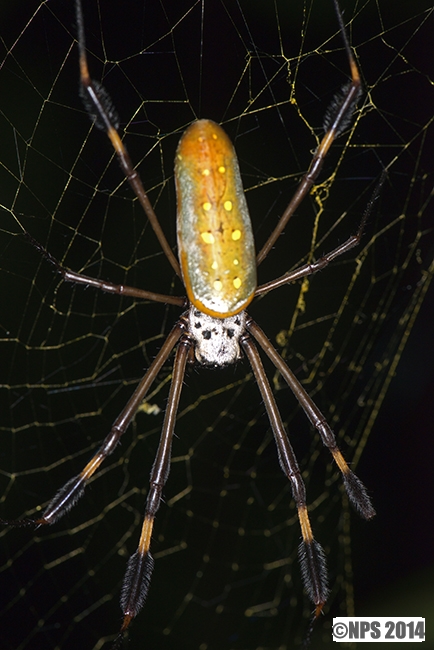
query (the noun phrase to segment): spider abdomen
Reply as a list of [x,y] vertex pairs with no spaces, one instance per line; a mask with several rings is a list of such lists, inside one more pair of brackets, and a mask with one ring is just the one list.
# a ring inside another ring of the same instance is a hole
[[242,185],[237,158],[232,143],[219,125],[209,120],[200,120],[191,124],[179,142],[175,162],[175,172],[178,212],[177,216],[178,250],[183,277],[190,302],[202,312],[217,318],[225,318],[240,313],[252,300],[256,286],[256,270],[254,242],[251,223]]

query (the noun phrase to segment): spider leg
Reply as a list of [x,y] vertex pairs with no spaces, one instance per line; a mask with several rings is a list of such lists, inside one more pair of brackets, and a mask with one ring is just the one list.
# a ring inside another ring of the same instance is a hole
[[305,487],[297,461],[283,424],[282,420],[256,346],[250,336],[246,335],[241,339],[241,344],[249,360],[262,396],[273,432],[278,452],[279,462],[284,473],[291,482],[293,497],[297,508],[302,536],[302,541],[299,547],[299,557],[304,585],[310,599],[316,605],[315,618],[318,617],[327,599],[328,593],[326,561],[324,552],[321,546],[314,538],[312,531],[307,508]]
[[314,262],[308,263],[288,272],[277,278],[258,287],[255,292],[255,296],[264,294],[281,286],[293,282],[323,269],[332,261],[337,257],[351,249],[359,244],[363,230],[359,229],[356,235],[352,235],[348,240]]
[[23,232],[25,236],[32,244],[55,268],[65,281],[92,287],[103,291],[103,292],[132,297],[168,304],[172,304],[181,307],[186,307],[186,299],[182,297],[161,294],[140,289],[121,284],[116,284],[87,276],[83,274],[70,271],[64,267],[38,242],[27,232]]
[[255,296],[264,294],[281,286],[295,281],[312,274],[325,268],[328,264],[341,255],[359,245],[366,223],[371,214],[375,202],[378,198],[387,175],[386,170],[383,170],[379,180],[366,207],[357,232],[340,245],[314,262],[306,264],[286,273],[275,279],[258,287],[255,292]]
[[150,546],[154,520],[160,504],[163,489],[168,477],[170,467],[171,449],[173,435],[186,364],[192,344],[186,337],[178,345],[174,362],[172,380],[159,445],[150,476],[150,487],[147,498],[143,525],[137,550],[129,559],[122,588],[121,603],[124,619],[115,647],[128,627],[143,605],[145,601],[149,587],[154,561],[150,552]]
[[43,512],[41,517],[35,520],[29,519],[10,521],[0,520],[0,523],[17,527],[32,525],[40,525],[53,524],[71,509],[83,495],[86,484],[105,459],[113,452],[121,437],[126,430],[149,389],[185,329],[184,323],[180,320],[171,331],[159,352],[123,410],[113,424],[110,431],[97,451],[81,472],[66,483],[55,495]]
[[129,155],[117,132],[118,120],[115,109],[107,92],[101,84],[91,79],[88,68],[85,44],[84,24],[81,0],[76,0],[76,11],[79,55],[80,75],[82,90],[81,94],[86,109],[98,128],[105,130],[115,151],[122,169],[128,181],[146,214],[164,252],[176,274],[181,278],[181,273],[178,261],[169,245],[160,225],[138,174],[133,166]]
[[262,330],[249,316],[246,321],[246,328],[253,336],[281,374],[299,402],[313,426],[317,429],[324,445],[328,447],[341,472],[345,488],[349,498],[355,508],[363,518],[370,519],[376,514],[365,487],[358,477],[351,471],[338,446],[334,435],[324,416],[270,342]]
[[360,74],[349,44],[344,24],[337,0],[334,0],[335,8],[337,15],[341,33],[348,59],[351,75],[351,81],[343,86],[340,92],[335,96],[326,112],[324,120],[324,127],[325,133],[315,153],[308,170],[303,177],[288,205],[275,228],[262,248],[257,255],[257,266],[265,259],[297,208],[309,192],[321,170],[326,156],[335,139],[346,129],[351,119],[361,94],[361,83]]

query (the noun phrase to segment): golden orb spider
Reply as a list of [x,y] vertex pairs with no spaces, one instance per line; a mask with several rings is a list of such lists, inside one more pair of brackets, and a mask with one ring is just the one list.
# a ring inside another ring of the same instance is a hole
[[209,120],[194,121],[181,138],[176,155],[175,172],[178,206],[177,224],[179,263],[170,248],[138,175],[118,134],[116,113],[104,88],[90,78],[86,57],[83,18],[80,0],[76,0],[81,87],[86,108],[100,129],[107,132],[125,174],[144,210],[167,258],[186,288],[187,298],[164,295],[92,278],[65,269],[41,246],[28,235],[34,245],[55,267],[65,281],[92,287],[106,292],[175,305],[185,310],[175,324],[159,352],[100,447],[81,472],[70,480],[59,490],[38,519],[2,522],[11,525],[51,525],[72,508],[83,494],[86,484],[108,455],[113,452],[172,350],[176,348],[171,385],[160,440],[151,474],[143,525],[137,550],[128,561],[121,597],[123,619],[120,638],[145,602],[153,567],[153,559],[150,551],[153,526],[169,471],[172,441],[182,384],[187,361],[219,368],[234,363],[244,354],[249,360],[265,406],[276,443],[281,468],[291,483],[293,497],[297,508],[302,537],[299,554],[305,588],[315,607],[315,618],[319,616],[328,596],[326,564],[323,550],[313,535],[307,510],[305,489],[301,474],[255,344],[259,345],[286,381],[337,464],[350,500],[364,518],[369,519],[375,514],[365,487],[349,468],[324,417],[260,328],[245,311],[253,298],[324,269],[329,263],[358,244],[378,191],[371,198],[356,234],[317,261],[300,267],[260,286],[256,285],[256,268],[266,257],[318,176],[331,145],[347,126],[360,96],[361,86],[360,76],[349,45],[337,0],[334,3],[351,71],[351,80],[332,102],[324,121],[325,133],[308,169],[276,227],[259,253],[255,256],[252,228],[233,146],[220,126]]

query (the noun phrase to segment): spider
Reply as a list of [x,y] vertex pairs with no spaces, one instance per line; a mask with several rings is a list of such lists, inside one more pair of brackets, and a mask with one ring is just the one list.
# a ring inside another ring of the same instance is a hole
[[101,445],[80,473],[67,481],[36,520],[25,519],[1,522],[13,526],[54,524],[83,497],[86,484],[107,457],[113,452],[166,361],[175,348],[172,379],[159,443],[151,473],[143,523],[137,550],[128,560],[120,601],[124,619],[118,637],[122,636],[143,605],[148,592],[154,563],[150,549],[154,522],[169,473],[172,441],[182,385],[187,362],[218,368],[236,363],[244,354],[249,361],[264,404],[274,436],[280,465],[291,485],[302,536],[299,548],[299,557],[305,589],[315,607],[314,620],[320,615],[328,596],[326,561],[321,545],[314,538],[308,514],[305,488],[299,467],[262,364],[257,345],[263,350],[286,381],[339,467],[349,499],[363,518],[370,519],[375,513],[365,487],[349,467],[337,445],[334,435],[324,416],[263,332],[245,310],[254,298],[319,271],[338,257],[359,244],[367,220],[379,191],[380,183],[368,204],[357,232],[326,255],[257,287],[256,270],[269,253],[295,211],[307,194],[318,176],[331,145],[349,124],[361,93],[360,74],[351,51],[337,0],[333,0],[349,64],[351,79],[334,99],[325,116],[324,125],[325,134],[284,213],[263,247],[256,256],[251,224],[235,151],[228,137],[220,126],[211,120],[202,119],[192,123],[180,138],[175,161],[175,177],[177,200],[178,261],[168,243],[138,175],[118,132],[118,118],[108,94],[100,83],[91,79],[88,68],[81,0],[76,0],[81,94],[86,108],[97,127],[108,135],[124,173],[143,208],[169,262],[185,287],[187,297],[165,295],[93,278],[68,270],[26,232],[32,243],[66,281],[110,293],[174,305],[184,309],[155,358]]

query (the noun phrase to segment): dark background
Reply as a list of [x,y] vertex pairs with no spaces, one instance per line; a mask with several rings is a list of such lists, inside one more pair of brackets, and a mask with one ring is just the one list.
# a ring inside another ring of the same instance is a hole
[[[4,380],[1,472],[5,487],[1,516],[14,517],[47,501],[61,483],[80,469],[132,391],[133,382],[158,349],[177,311],[159,306],[138,306],[133,315],[126,303],[63,286],[21,235],[13,216],[69,268],[154,290],[181,292],[124,185],[114,192],[122,179],[104,136],[91,128],[78,100],[73,4],[49,2],[32,17],[38,2],[2,4],[3,65],[0,80],[2,151],[1,185],[2,349]],[[345,3],[345,16],[373,107],[361,119],[332,189],[324,221],[329,229],[345,208],[351,216],[325,239],[322,250],[333,248],[354,230],[382,167],[394,162],[366,236],[367,241],[404,213],[405,219],[373,243],[358,296],[368,316],[390,292],[384,323],[373,334],[364,365],[352,387],[345,354],[333,372],[325,365],[308,388],[329,417],[337,403],[334,424],[349,459],[361,452],[363,432],[370,432],[357,469],[372,495],[379,516],[367,525],[351,515],[350,543],[336,544],[347,530],[342,523],[345,505],[332,469],[307,480],[311,503],[322,495],[324,478],[329,480],[331,504],[313,510],[314,527],[328,553],[333,597],[311,645],[321,647],[330,637],[330,618],[345,607],[340,584],[349,574],[358,615],[428,615],[432,610],[433,546],[432,499],[433,289],[428,290],[389,388],[391,354],[397,354],[422,285],[433,258],[432,209],[433,17],[427,2]],[[192,118],[206,116],[225,124],[239,155],[257,240],[263,242],[290,197],[296,178],[288,177],[285,184],[265,184],[266,179],[305,171],[316,142],[288,101],[288,73],[279,52],[274,5],[205,4],[202,51],[199,4],[177,3],[176,7],[135,3],[108,7],[89,2],[84,11],[92,74],[103,80],[115,100],[132,158],[136,162],[171,243],[175,244],[172,162],[179,135]],[[180,417],[177,453],[197,450],[192,480],[173,466],[169,498],[191,480],[192,525],[181,507],[159,512],[155,551],[170,547],[166,535],[188,542],[189,556],[176,554],[158,563],[148,604],[133,626],[130,647],[199,648],[290,647],[302,637],[308,608],[296,579],[287,592],[261,576],[258,599],[280,594],[276,614],[241,622],[242,597],[258,588],[253,579],[216,603],[211,596],[228,574],[225,558],[234,556],[238,542],[233,532],[249,495],[269,495],[282,481],[270,443],[258,461],[255,454],[268,432],[254,386],[242,384],[249,369],[244,365],[223,374],[189,371],[182,408],[221,386],[234,383],[234,389]],[[12,530],[2,536],[2,625],[5,648],[97,647],[99,638],[113,634],[119,625],[118,593],[126,556],[134,551],[159,422],[144,436],[137,424],[123,447],[130,462],[128,473],[115,458],[76,509],[56,530],[38,532],[34,543],[30,531]],[[328,104],[348,72],[330,2],[278,4],[284,51],[291,61],[291,82],[297,74],[296,99],[309,123],[319,127]],[[314,204],[310,198],[261,270],[260,279],[268,280],[298,262],[309,244]],[[286,290],[252,306],[252,313],[272,339],[290,323],[297,295]],[[325,453],[313,458],[321,444],[304,442],[308,427],[285,391],[278,391],[279,404],[307,470],[329,462]],[[337,291],[339,307],[346,286],[348,266],[343,262],[315,279],[311,320],[333,310],[331,288]],[[303,380],[321,347],[316,329],[305,328],[294,336],[288,351],[291,366]],[[227,512],[218,498],[233,442],[246,427],[246,449],[232,459],[232,474],[243,486]],[[180,607],[188,587],[199,600],[170,635],[163,635],[165,612]],[[91,389],[95,365],[108,372],[109,388],[52,393],[85,377]],[[220,561],[210,571],[206,586],[193,580],[206,548]],[[296,567],[297,531],[276,542],[275,559],[288,554]],[[124,489],[127,475],[133,492],[127,508],[101,513]],[[263,536],[240,548],[255,567],[267,541]],[[259,63],[238,87],[247,51],[253,52]],[[322,177],[337,165],[345,136],[334,147]],[[217,423],[206,448],[195,437]],[[359,330],[352,329],[346,354],[355,353]],[[228,615],[216,617],[215,608],[233,597]],[[347,575],[341,548],[352,552],[353,568]],[[228,527],[212,539],[213,515]],[[303,51],[316,53],[296,66],[302,31]],[[256,520],[245,520],[252,529],[265,530],[268,518]],[[124,531],[129,531],[124,558],[117,552]],[[264,88],[261,66],[271,83],[258,99],[254,89]],[[373,399],[358,410],[354,407],[362,394]],[[130,454],[143,437],[145,455]],[[368,294],[369,271],[379,280]],[[246,483],[253,465],[260,477]],[[53,559],[71,553],[71,560],[63,564]],[[285,98],[279,111],[266,110]],[[79,545],[88,550],[72,560]],[[382,402],[380,383],[389,391]],[[66,594],[59,614],[55,604]],[[123,63],[103,66],[104,59]],[[170,29],[184,15],[180,28]],[[256,100],[246,109],[248,96]],[[378,386],[368,389],[374,376]]]

